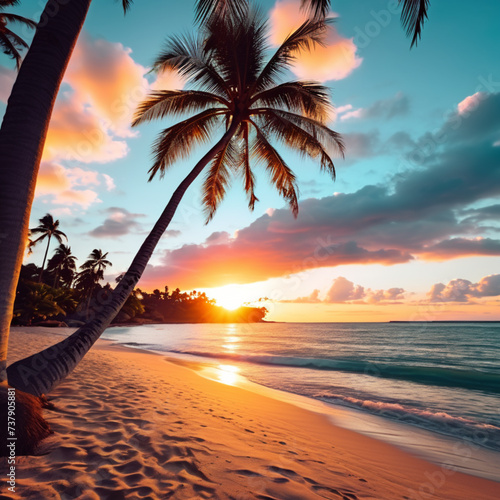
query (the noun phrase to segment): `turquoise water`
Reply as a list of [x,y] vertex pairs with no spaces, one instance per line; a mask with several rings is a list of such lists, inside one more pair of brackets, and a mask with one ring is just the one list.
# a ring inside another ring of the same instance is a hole
[[236,366],[245,377],[259,384],[327,402],[453,437],[500,453],[500,324],[468,324],[298,323],[260,323],[256,324],[219,324],[153,325],[107,329],[104,337],[121,343],[156,351],[169,352]]

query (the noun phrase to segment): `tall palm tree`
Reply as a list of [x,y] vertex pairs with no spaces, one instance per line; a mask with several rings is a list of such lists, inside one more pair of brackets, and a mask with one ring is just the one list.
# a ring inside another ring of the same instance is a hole
[[34,240],[31,246],[33,246],[47,238],[47,245],[44,256],[38,282],[42,282],[43,273],[48,252],[51,240],[52,237],[56,238],[58,242],[62,245],[62,238],[67,238],[66,234],[59,230],[59,220],[54,220],[51,214],[47,214],[39,220],[39,226],[30,229],[31,235],[41,234],[38,238]]
[[69,287],[76,269],[76,262],[77,258],[73,255],[70,247],[61,243],[59,247],[57,247],[54,254],[47,264],[47,270],[52,271],[54,274],[53,288],[58,288],[60,276],[62,278],[65,285]]
[[96,280],[98,281],[104,278],[104,272],[107,267],[113,265],[110,261],[106,259],[109,252],[103,253],[101,249],[94,249],[89,256],[88,260],[84,262],[80,268],[83,270],[90,270],[96,276]]
[[16,61],[16,67],[18,71],[22,61],[22,57],[18,49],[29,48],[29,46],[24,39],[12,31],[6,26],[9,24],[16,23],[35,29],[37,25],[34,21],[19,15],[3,12],[4,8],[16,5],[20,3],[19,0],[0,0],[0,45],[4,53]]
[[212,18],[198,39],[172,38],[155,63],[155,69],[174,68],[185,74],[198,88],[184,91],[163,91],[154,93],[138,108],[135,125],[151,120],[186,113],[195,114],[164,130],[155,143],[155,161],[150,171],[151,175],[162,174],[177,159],[184,156],[198,144],[210,140],[219,129],[222,135],[188,174],[175,191],[159,219],[141,247],[127,272],[95,318],[62,342],[36,355],[37,363],[33,356],[12,364],[8,370],[9,382],[19,389],[37,395],[46,393],[72,370],[118,313],[139,280],[156,246],[171,220],[184,194],[193,181],[206,169],[203,199],[208,220],[212,217],[227,188],[231,169],[243,177],[251,210],[256,202],[252,161],[257,160],[265,166],[275,187],[297,215],[298,208],[295,176],[271,142],[272,138],[318,161],[323,169],[334,177],[335,173],[331,153],[343,153],[343,145],[338,134],[325,125],[330,109],[327,89],[316,83],[294,81],[279,83],[278,78],[289,66],[298,51],[321,41],[326,25],[324,21],[307,21],[286,39],[266,64],[265,55],[269,49],[266,39],[266,25],[260,15],[246,9],[242,12],[219,19]]
[[[23,259],[31,209],[40,162],[50,119],[58,90],[71,55],[84,22],[91,0],[67,0],[59,2],[48,1],[40,19],[33,39],[14,84],[0,130],[0,225],[5,236],[0,241],[0,336],[0,388],[6,385],[6,364],[9,330],[18,279]],[[132,0],[122,0],[124,12],[130,7]]]

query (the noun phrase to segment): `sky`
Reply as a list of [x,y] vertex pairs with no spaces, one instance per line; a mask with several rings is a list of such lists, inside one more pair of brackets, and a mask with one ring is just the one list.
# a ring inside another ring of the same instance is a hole
[[[299,55],[288,78],[320,81],[330,89],[335,111],[328,126],[342,135],[347,147],[345,159],[335,158],[337,177],[335,182],[315,165],[286,150],[280,151],[297,175],[300,192],[299,216],[295,219],[258,167],[256,193],[260,200],[252,213],[248,209],[241,179],[237,177],[212,221],[206,225],[201,202],[201,179],[190,187],[138,286],[144,290],[175,288],[205,291],[222,305],[233,306],[246,302],[267,307],[270,321],[357,321],[500,320],[500,68],[498,64],[500,3],[481,0],[472,9],[459,9],[453,0],[432,1],[421,41],[412,49],[401,25],[396,0],[332,1],[333,24],[325,47]],[[43,156],[31,218],[31,228],[48,212],[57,218],[80,265],[95,247],[104,250],[113,264],[104,278],[111,283],[126,269],[176,187],[209,146],[202,146],[171,168],[163,180],[148,181],[152,142],[168,122],[158,122],[131,129],[130,124],[136,106],[151,90],[188,88],[179,74],[149,74],[151,64],[168,36],[195,32],[193,1],[140,0],[125,17],[118,1],[93,2],[58,95]],[[299,0],[258,2],[269,17],[269,41],[274,47],[303,20]],[[14,62],[0,54],[0,112],[2,116],[15,75]],[[12,11],[37,20],[45,2],[25,0]],[[38,247],[26,261],[41,264],[44,248]],[[29,39],[30,33],[17,26],[17,32]]]

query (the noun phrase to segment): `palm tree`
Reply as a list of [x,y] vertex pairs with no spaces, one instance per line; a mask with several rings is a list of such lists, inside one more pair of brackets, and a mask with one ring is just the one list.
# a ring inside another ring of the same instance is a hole
[[80,266],[81,272],[77,274],[75,281],[75,288],[82,291],[82,297],[87,301],[86,308],[87,320],[89,314],[92,297],[99,281],[104,278],[104,272],[107,267],[113,265],[110,261],[106,259],[108,253],[103,254],[102,250],[98,249],[94,249],[85,263]]
[[141,247],[127,272],[95,318],[62,342],[36,355],[43,363],[33,363],[33,356],[15,363],[8,368],[9,382],[19,389],[37,395],[46,393],[72,370],[118,313],[139,280],[157,244],[170,222],[186,190],[206,167],[207,173],[203,190],[207,219],[211,218],[226,190],[231,168],[243,177],[250,209],[257,200],[254,190],[254,176],[251,163],[254,159],[264,164],[274,185],[296,215],[298,210],[295,175],[271,143],[272,138],[320,162],[322,169],[335,176],[331,153],[343,153],[343,146],[338,134],[324,125],[331,107],[326,88],[316,83],[295,81],[278,83],[277,79],[289,66],[298,51],[320,41],[326,26],[324,21],[308,21],[287,38],[266,64],[266,26],[260,15],[246,9],[241,14],[210,20],[198,40],[173,38],[154,64],[159,71],[167,67],[178,69],[198,85],[199,89],[180,91],[165,91],[154,93],[138,109],[135,124],[187,112],[195,114],[164,130],[155,144],[156,159],[150,171],[152,177],[158,173],[162,175],[173,162],[199,143],[210,139],[220,126],[222,135],[188,174],[175,191],[159,219]]
[[[54,13],[54,2],[48,1],[38,24],[36,32],[19,72],[11,93],[0,130],[0,225],[7,236],[0,239],[0,331],[0,388],[7,386],[6,363],[9,331],[18,279],[24,254],[31,209],[40,162],[53,106],[66,68],[87,13],[91,0],[66,0],[58,3]],[[125,12],[131,4],[132,0],[121,0]]]
[[70,247],[61,243],[60,246],[56,249],[54,254],[47,264],[47,270],[54,273],[53,287],[57,289],[60,277],[62,277],[65,286],[70,287],[76,267],[76,262],[77,258],[73,255]]
[[39,220],[40,225],[30,230],[31,235],[35,235],[40,234],[41,236],[34,240],[31,246],[33,246],[47,238],[47,244],[38,281],[40,283],[42,280],[43,273],[52,235],[62,246],[62,239],[63,237],[67,239],[67,235],[58,229],[59,225],[59,220],[54,220],[51,214],[47,214]]
[[30,28],[35,29],[37,25],[35,22],[22,16],[2,12],[5,7],[13,6],[19,4],[19,0],[0,0],[0,45],[4,53],[16,61],[16,67],[18,71],[22,61],[22,57],[19,51],[20,48],[29,48],[29,45],[21,37],[10,30],[7,26],[7,24],[14,23],[18,23],[26,26]]

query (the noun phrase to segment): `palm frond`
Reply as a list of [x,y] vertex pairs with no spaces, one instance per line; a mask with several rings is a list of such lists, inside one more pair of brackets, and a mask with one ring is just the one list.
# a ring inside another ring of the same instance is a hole
[[167,168],[179,159],[188,157],[195,145],[201,144],[209,140],[216,126],[227,112],[219,109],[208,109],[190,118],[176,124],[166,129],[160,133],[153,146],[155,153],[154,163],[148,172],[150,173],[149,180],[151,181],[155,175],[159,172],[162,178]]
[[341,135],[337,132],[330,129],[326,126],[317,121],[301,115],[281,110],[265,108],[255,111],[259,113],[264,113],[272,112],[276,115],[285,119],[301,128],[317,139],[323,146],[326,150],[330,150],[343,158],[345,153],[345,147]]
[[0,7],[4,7],[13,6],[19,5],[20,1],[21,0],[0,0]]
[[1,13],[0,15],[3,19],[3,20],[8,22],[11,23],[16,23],[23,24],[28,27],[34,29],[38,26],[36,22],[32,20],[19,15],[6,13]]
[[153,71],[160,72],[168,69],[177,71],[182,75],[187,77],[189,81],[197,84],[208,92],[215,93],[224,97],[231,97],[231,91],[228,85],[215,69],[203,49],[203,42],[199,39],[187,36],[182,37],[172,37],[167,40],[164,48],[156,59],[153,64]]
[[218,206],[224,197],[230,178],[230,166],[235,164],[237,160],[237,154],[231,140],[227,145],[216,155],[212,161],[203,186],[203,204],[206,216],[206,224],[212,219]]
[[249,209],[253,211],[257,201],[259,201],[255,194],[255,176],[250,167],[250,159],[249,136],[248,123],[246,122],[243,126],[243,146],[240,154],[241,156],[240,163],[242,167],[244,182],[244,189],[248,196],[248,203]]
[[292,171],[276,150],[268,141],[255,122],[252,121],[256,134],[256,137],[252,144],[250,155],[264,163],[265,167],[269,174],[272,182],[281,196],[288,202],[294,216],[297,217],[298,213],[298,201],[296,179]]
[[295,151],[297,151],[304,156],[308,156],[314,160],[319,159],[320,163],[320,168],[330,174],[334,180],[336,175],[334,163],[330,155],[331,153],[325,149],[325,145],[318,139],[316,134],[312,134],[291,121],[285,118],[273,109],[259,115],[259,117],[263,123],[262,130],[266,131],[266,135],[274,136],[281,142]]
[[221,19],[229,18],[227,17],[240,16],[244,12],[248,4],[247,0],[197,0],[195,7],[196,22],[202,23],[208,20]]
[[122,0],[122,5],[124,13],[126,14],[131,6],[133,2],[133,0]]
[[229,106],[228,101],[216,95],[207,92],[192,90],[181,91],[173,90],[165,90],[151,93],[146,100],[141,103],[136,111],[132,125],[133,126],[149,121],[164,118],[168,116],[176,116],[192,112],[199,112],[217,104],[226,106]]
[[329,92],[326,87],[315,82],[301,82],[295,81],[281,84],[266,90],[257,94],[253,97],[251,102],[257,106],[262,105],[273,108],[279,108],[296,112],[323,123],[327,120],[333,109],[329,97]]
[[22,57],[18,50],[9,38],[14,34],[10,31],[5,26],[1,32],[0,30],[0,47],[2,47],[2,52],[16,61],[16,67],[19,71],[22,61]]
[[212,61],[213,66],[217,72],[232,89],[236,88],[243,92],[255,81],[262,69],[265,52],[267,48],[267,38],[266,34],[267,28],[263,15],[258,9],[247,9],[243,14],[233,18],[218,19],[207,23],[206,34],[204,45],[205,58]]
[[406,29],[406,34],[408,37],[412,37],[411,47],[417,45],[418,41],[421,37],[423,25],[425,21],[428,17],[427,13],[430,5],[430,0],[399,0],[399,3],[403,2],[401,17],[402,26]]
[[319,20],[309,19],[287,37],[271,58],[262,71],[254,86],[254,90],[257,92],[264,90],[282,73],[289,68],[290,64],[294,59],[297,52],[301,50],[309,50],[316,44],[323,46],[325,45],[325,36],[328,24],[332,24],[333,20],[328,18]]
[[327,13],[330,6],[330,0],[301,0],[301,7],[311,13],[312,17],[315,19],[320,19],[325,17]]

